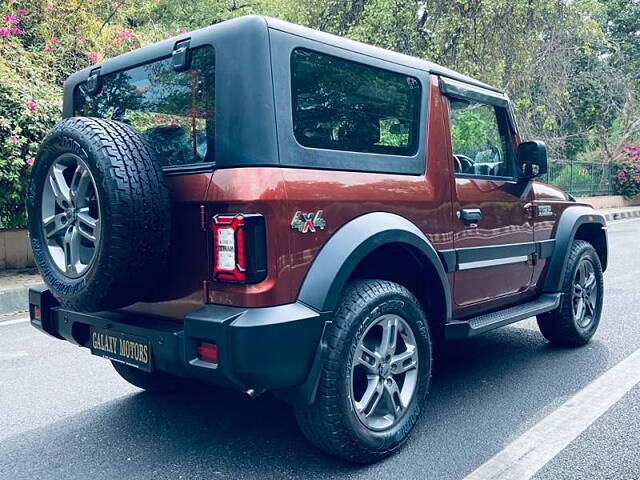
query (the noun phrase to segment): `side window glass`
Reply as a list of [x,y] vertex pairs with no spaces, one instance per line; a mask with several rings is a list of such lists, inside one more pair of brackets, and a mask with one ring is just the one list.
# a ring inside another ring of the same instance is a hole
[[456,174],[465,174],[477,176],[504,177],[512,176],[511,150],[509,146],[508,129],[505,123],[506,118],[497,107],[476,102],[449,98],[450,127],[452,142],[454,169]]
[[304,49],[299,48],[294,50],[291,57],[293,122],[294,135],[298,143],[306,147],[335,150],[408,156],[414,155],[418,148],[420,116],[421,86],[416,78]]

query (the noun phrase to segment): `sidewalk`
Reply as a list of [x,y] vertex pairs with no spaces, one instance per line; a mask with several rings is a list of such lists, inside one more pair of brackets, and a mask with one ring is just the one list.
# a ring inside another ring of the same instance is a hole
[[633,206],[629,207],[606,209],[601,209],[600,212],[604,215],[607,222],[612,221],[625,219],[630,218],[640,218],[640,206]]
[[33,285],[40,284],[42,280],[36,269],[21,269],[19,270],[0,270],[0,315],[11,313],[15,313],[28,310],[28,288]]
[[[28,308],[28,290],[30,286],[37,284],[42,283],[41,278],[36,269],[24,269],[20,270],[0,270],[0,322],[9,314],[14,314],[22,311],[26,312]],[[608,222],[625,219],[634,218],[640,218],[640,206],[634,207],[627,207],[607,209],[600,210]]]

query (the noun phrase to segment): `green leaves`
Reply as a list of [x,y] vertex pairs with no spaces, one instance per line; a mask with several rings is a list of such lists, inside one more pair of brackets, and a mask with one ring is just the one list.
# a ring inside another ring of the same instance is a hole
[[[73,72],[96,62],[147,44],[241,15],[262,13],[436,62],[506,90],[512,98],[524,139],[538,138],[547,142],[551,157],[605,161],[622,155],[624,146],[640,141],[640,3],[636,0],[226,0],[17,0],[0,5],[0,114],[0,228],[24,224],[22,204],[29,170],[28,159],[35,158],[38,146],[49,127],[59,118],[63,79]],[[32,111],[26,103],[32,100],[38,107]],[[458,132],[460,142],[470,133]]]

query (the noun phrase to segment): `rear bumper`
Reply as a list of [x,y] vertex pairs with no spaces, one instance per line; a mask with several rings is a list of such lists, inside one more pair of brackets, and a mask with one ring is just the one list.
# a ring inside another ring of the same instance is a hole
[[[236,389],[284,389],[301,385],[306,381],[318,352],[326,317],[301,303],[263,308],[240,308],[218,305],[206,305],[186,316],[183,324],[155,317],[117,312],[82,313],[61,308],[45,286],[30,288],[29,295],[31,324],[45,333],[86,348],[90,348],[90,328],[95,327],[147,338],[151,343],[153,369]],[[199,361],[197,354],[198,341],[215,342],[218,348],[218,366]],[[35,307],[40,308],[41,321],[35,320]]]

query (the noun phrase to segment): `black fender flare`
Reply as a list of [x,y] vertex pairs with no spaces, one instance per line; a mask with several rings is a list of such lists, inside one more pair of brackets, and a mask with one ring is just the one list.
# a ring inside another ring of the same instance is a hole
[[[577,205],[566,208],[558,221],[555,236],[555,245],[553,253],[547,265],[544,282],[542,289],[543,292],[556,292],[560,291],[566,268],[568,259],[569,251],[574,240],[579,227],[585,224],[594,224],[599,225],[604,234],[605,246],[606,252],[606,222],[604,216],[587,206]],[[603,269],[606,268],[606,255],[603,264]]]
[[305,382],[296,388],[278,392],[279,397],[294,405],[308,405],[314,402],[322,369],[328,350],[325,335],[341,293],[349,278],[359,263],[370,253],[381,246],[398,243],[413,247],[423,256],[422,260],[430,263],[440,281],[444,295],[446,322],[452,317],[451,292],[442,260],[429,240],[416,225],[399,215],[386,212],[373,212],[355,218],[338,229],[327,241],[316,256],[306,275],[298,295],[298,300],[321,313],[324,323],[323,330],[316,353]]
[[443,262],[429,240],[417,226],[405,218],[396,214],[385,212],[373,212],[355,218],[338,229],[329,239],[316,256],[306,275],[298,295],[298,300],[320,312],[330,312],[334,311],[341,293],[348,279],[359,263],[370,253],[382,246],[389,244],[403,244],[412,247],[422,254],[424,260],[428,261],[435,271],[443,288],[447,320],[451,315],[451,293]]

